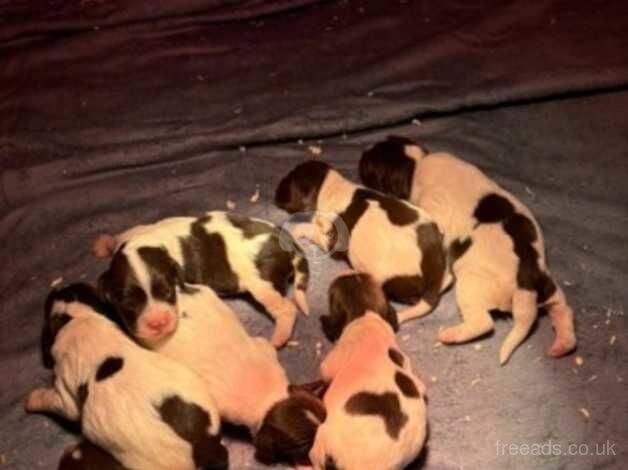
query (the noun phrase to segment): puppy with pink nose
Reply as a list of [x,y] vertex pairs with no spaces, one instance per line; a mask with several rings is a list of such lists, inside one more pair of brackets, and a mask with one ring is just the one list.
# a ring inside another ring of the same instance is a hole
[[332,469],[353,470],[373,469],[382,470],[401,470],[417,458],[421,451],[427,432],[425,386],[413,372],[409,358],[399,350],[392,326],[397,323],[391,316],[391,309],[379,284],[367,274],[354,273],[337,277],[330,289],[330,317],[335,325],[346,325],[337,343],[321,364],[320,371],[323,381],[329,384],[323,400],[328,416],[318,428],[309,456],[314,470],[328,470]]
[[229,306],[225,303],[207,286],[190,284],[183,290],[178,288],[178,306],[179,318],[173,332],[157,342],[153,342],[148,346],[153,350],[171,358],[195,371],[208,385],[222,419],[233,424],[246,426],[253,437],[258,459],[266,463],[285,461],[292,463],[306,460],[318,425],[325,419],[325,409],[318,398],[296,387],[291,386],[285,371],[279,362],[276,350],[266,338],[250,336]]

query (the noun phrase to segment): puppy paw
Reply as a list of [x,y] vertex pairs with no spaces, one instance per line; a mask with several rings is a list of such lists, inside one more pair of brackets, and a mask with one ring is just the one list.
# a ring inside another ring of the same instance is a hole
[[565,355],[574,350],[576,346],[576,338],[556,338],[550,349],[546,352],[548,356],[557,358]]
[[42,409],[42,404],[43,400],[42,397],[46,390],[40,389],[35,389],[30,392],[25,398],[23,402],[23,406],[25,411],[31,413],[37,412]]
[[438,333],[438,340],[442,343],[446,344],[450,344],[459,342],[458,333],[456,327],[448,327],[450,328],[445,328]]
[[104,258],[111,257],[115,250],[116,246],[116,240],[112,235],[103,234],[98,236],[94,243],[92,247],[92,251],[95,256],[99,258]]

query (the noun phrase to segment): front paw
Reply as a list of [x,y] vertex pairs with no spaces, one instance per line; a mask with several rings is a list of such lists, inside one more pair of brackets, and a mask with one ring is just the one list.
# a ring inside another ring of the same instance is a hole
[[24,409],[26,412],[33,413],[42,410],[43,406],[43,396],[45,393],[45,389],[33,389],[25,398],[23,402]]

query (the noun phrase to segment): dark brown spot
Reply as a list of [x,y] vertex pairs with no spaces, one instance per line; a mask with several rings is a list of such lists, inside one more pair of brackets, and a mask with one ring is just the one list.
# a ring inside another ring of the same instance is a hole
[[208,216],[197,220],[192,224],[190,236],[179,239],[183,255],[183,275],[186,282],[206,285],[217,291],[220,295],[233,295],[240,292],[239,279],[228,260],[226,243],[222,235],[216,232],[210,232],[204,227],[212,217]]
[[478,224],[489,223],[501,223],[505,232],[509,235],[513,242],[515,255],[520,259],[517,274],[517,284],[519,288],[538,292],[538,303],[543,303],[553,295],[556,290],[556,286],[547,273],[541,270],[538,262],[539,254],[533,245],[538,236],[534,223],[526,216],[515,211],[513,204],[504,197],[497,194],[491,193],[481,199],[474,212],[474,216],[478,220]]
[[163,421],[180,437],[192,445],[192,457],[197,467],[206,467],[218,470],[228,468],[228,450],[220,443],[220,436],[209,435],[209,428],[211,424],[209,413],[197,404],[186,402],[178,396],[174,395],[167,398],[156,408]]
[[420,398],[421,396],[419,391],[412,379],[404,373],[398,370],[395,374],[395,381],[400,390],[406,397],[413,398]]
[[360,392],[351,396],[345,405],[345,409],[349,414],[358,415],[370,415],[379,416],[384,422],[387,434],[394,439],[398,438],[401,430],[408,420],[408,416],[401,411],[399,398],[396,393],[388,392],[382,394],[378,394],[367,392]]
[[272,233],[276,231],[276,227],[268,223],[267,223],[237,214],[229,213],[226,216],[230,223],[241,230],[244,237],[248,239],[254,238],[257,236]]
[[383,289],[387,296],[398,302],[408,304],[414,304],[420,301],[425,288],[423,278],[419,275],[402,275],[400,276],[394,276],[385,281],[383,285]]
[[416,163],[414,159],[407,156],[404,148],[408,145],[417,145],[410,140],[402,137],[394,137],[390,136],[386,141],[377,143],[363,154],[359,164],[359,171],[361,180],[366,186],[386,194],[390,194],[401,199],[409,199],[411,192]]
[[388,354],[390,358],[397,366],[402,367],[403,367],[404,363],[404,358],[402,353],[398,350],[394,348],[389,348],[388,353]]
[[118,372],[123,368],[124,362],[123,358],[119,357],[115,357],[111,356],[106,358],[100,365],[97,370],[96,375],[96,381],[102,381],[107,379],[111,377]]
[[339,467],[338,467],[333,457],[329,455],[326,455],[324,466],[324,470],[343,470]]
[[352,273],[347,275],[339,276],[331,284],[328,295],[329,303],[329,314],[321,316],[321,324],[326,337],[331,341],[335,341],[341,334],[345,326],[352,321],[362,316],[368,311],[378,313],[396,331],[398,327],[396,312],[387,300],[382,289],[371,276],[365,273]]
[[291,388],[291,396],[274,405],[264,418],[263,423],[254,440],[256,458],[262,462],[268,464],[283,462],[307,462],[308,455],[314,440],[318,427],[326,418],[325,408],[320,400],[312,394],[296,388]]
[[330,170],[330,166],[323,162],[313,160],[301,164],[296,167],[281,180],[277,188],[275,195],[275,204],[280,208],[290,213],[309,211],[316,209],[317,204],[318,194]]
[[422,298],[430,305],[435,305],[438,301],[447,265],[446,254],[443,245],[443,236],[435,223],[420,224],[417,228],[417,240],[419,248],[422,254],[421,265],[421,271],[423,278],[424,290]]

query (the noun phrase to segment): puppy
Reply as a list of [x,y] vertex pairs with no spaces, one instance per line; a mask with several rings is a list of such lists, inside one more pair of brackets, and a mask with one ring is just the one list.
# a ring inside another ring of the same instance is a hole
[[444,343],[458,343],[471,340],[493,330],[493,322],[489,312],[494,309],[513,312],[514,325],[502,345],[499,355],[500,364],[504,364],[518,345],[525,339],[537,317],[539,305],[548,308],[555,332],[555,339],[547,354],[558,358],[576,347],[573,314],[560,287],[553,280],[546,265],[544,239],[539,225],[527,207],[485,175],[476,167],[448,153],[435,153],[428,155],[412,140],[390,136],[386,141],[378,143],[364,153],[360,162],[360,175],[363,183],[374,189],[408,200],[430,212],[444,232],[446,245],[450,249],[453,272],[457,282],[456,297],[463,319],[462,323],[439,332],[439,339]]
[[50,338],[51,351],[47,353],[54,364],[55,379],[53,388],[36,388],[25,399],[25,409],[29,412],[50,412],[71,420],[80,420],[83,433],[87,439],[108,452],[124,467],[140,470],[193,470],[199,467],[207,469],[226,469],[228,465],[228,452],[220,442],[220,418],[207,386],[201,378],[186,367],[137,346],[114,324],[102,314],[106,309],[101,303],[95,290],[86,284],[75,284],[60,290],[51,292],[46,302],[45,324]]
[[413,373],[409,359],[399,350],[392,328],[377,312],[368,311],[347,325],[339,340],[320,366],[321,378],[330,384],[323,399],[327,414],[326,420],[319,426],[309,457],[315,470],[341,469],[346,470],[375,469],[380,470],[401,470],[419,455],[426,437],[427,428],[425,394],[425,386]]
[[437,303],[441,292],[451,281],[447,268],[446,254],[442,243],[443,239],[438,227],[428,213],[404,201],[355,185],[325,163],[318,161],[310,161],[299,165],[280,181],[274,198],[277,206],[291,213],[317,210],[312,223],[297,225],[292,233],[295,238],[308,238],[324,250],[338,252],[346,249],[346,255],[354,270],[370,274],[376,282],[382,285],[386,295],[394,300],[415,306],[399,313],[398,320],[402,322],[428,313]]
[[329,341],[334,342],[339,338],[346,325],[365,314],[366,310],[378,313],[384,320],[390,324],[394,331],[398,331],[398,324],[396,312],[387,299],[382,289],[371,276],[365,273],[350,272],[338,276],[331,284],[328,292],[329,306],[329,314],[320,316],[322,329]]
[[110,454],[87,441],[83,441],[65,450],[57,470],[128,470]]
[[325,411],[321,402],[311,394],[290,386],[285,372],[278,361],[277,352],[265,338],[249,336],[234,313],[210,288],[200,285],[189,285],[186,292],[180,292],[178,300],[181,317],[174,332],[160,342],[152,345],[154,350],[189,367],[200,375],[208,385],[215,400],[222,419],[237,425],[245,425],[254,437],[257,458],[266,463],[282,461],[297,462],[306,459],[318,425],[324,420]]
[[183,217],[165,219],[150,225],[137,226],[115,237],[102,236],[95,242],[94,251],[99,256],[114,253],[110,266],[100,279],[100,287],[105,299],[115,306],[125,324],[137,339],[145,344],[158,341],[176,329],[177,311],[176,287],[185,289],[185,282],[208,285],[221,295],[232,295],[248,292],[263,305],[277,324],[271,340],[276,347],[283,346],[291,335],[297,312],[295,305],[284,297],[290,278],[294,278],[294,298],[302,311],[307,315],[308,309],[305,293],[308,281],[308,263],[302,251],[289,235],[268,222],[220,211],[212,211],[199,218]]

